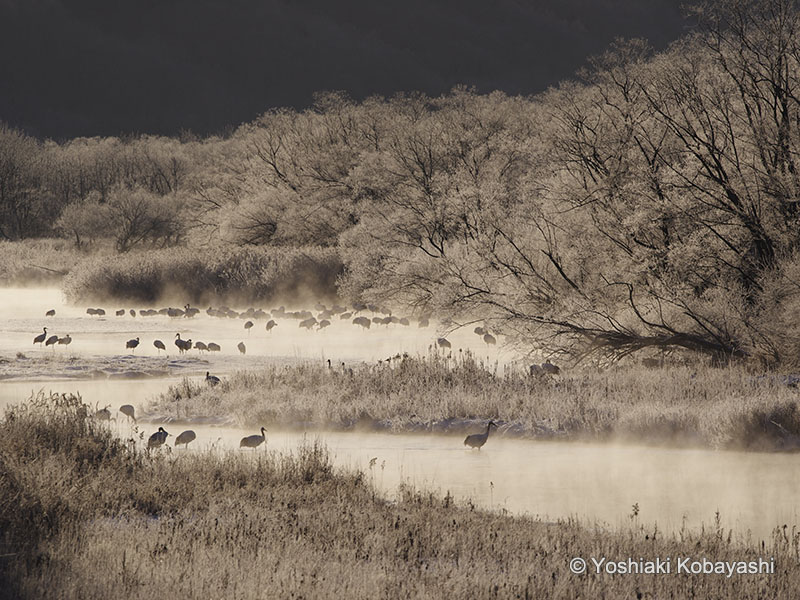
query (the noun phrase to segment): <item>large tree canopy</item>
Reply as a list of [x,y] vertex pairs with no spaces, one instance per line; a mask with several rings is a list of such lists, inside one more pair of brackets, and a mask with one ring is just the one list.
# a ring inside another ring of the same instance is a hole
[[659,54],[641,40],[617,41],[574,80],[532,98],[458,88],[436,99],[417,93],[355,102],[342,93],[322,93],[308,110],[272,110],[224,138],[97,138],[41,143],[9,127],[0,128],[0,235],[13,239],[55,230],[79,243],[92,238],[100,214],[120,250],[169,245],[305,246],[311,244],[338,248],[347,268],[338,288],[349,297],[410,307],[422,314],[440,312],[460,321],[484,319],[528,349],[615,359],[644,350],[681,350],[705,354],[717,360],[750,359],[773,365],[795,364],[799,358],[800,192],[800,17],[794,0],[714,0],[692,9],[698,29]]

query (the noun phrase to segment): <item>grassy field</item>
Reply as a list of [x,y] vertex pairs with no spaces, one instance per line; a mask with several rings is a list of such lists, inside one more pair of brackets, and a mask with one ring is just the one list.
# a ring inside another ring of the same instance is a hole
[[273,424],[283,427],[385,428],[399,431],[430,430],[462,432],[475,430],[476,421],[495,420],[507,434],[533,437],[691,445],[701,447],[761,450],[797,448],[800,443],[799,391],[780,376],[755,376],[742,369],[693,369],[682,367],[652,370],[636,367],[598,372],[565,373],[556,377],[534,378],[522,371],[496,375],[466,353],[459,360],[433,355],[396,361],[391,365],[356,367],[352,373],[316,364],[277,366],[256,372],[238,372],[223,378],[222,384],[213,388],[187,381],[173,387],[150,407],[151,413],[185,419],[201,416],[231,416],[243,425]]
[[108,258],[113,253],[113,249],[106,245],[99,244],[89,249],[77,249],[72,241],[57,239],[32,239],[16,242],[0,241],[0,284],[7,286],[20,285],[59,285],[64,277],[76,264],[90,257]]
[[[0,425],[0,598],[15,598],[397,598],[794,598],[800,586],[798,532],[776,531],[771,540],[742,540],[721,529],[666,537],[638,525],[633,515],[629,529],[610,531],[573,522],[551,523],[484,512],[443,497],[400,490],[391,502],[376,495],[366,474],[335,471],[322,447],[307,444],[291,455],[259,452],[149,454],[113,436],[102,424],[92,421],[78,397],[41,397],[8,410]],[[617,560],[661,557],[744,561],[775,558],[775,574],[733,575],[573,575],[567,564],[575,556]]]

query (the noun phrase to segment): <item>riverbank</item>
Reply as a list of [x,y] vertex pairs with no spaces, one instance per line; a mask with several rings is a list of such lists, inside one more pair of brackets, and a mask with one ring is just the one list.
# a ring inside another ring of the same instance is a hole
[[42,238],[19,241],[10,241],[0,240],[0,284],[9,287],[17,285],[34,286],[59,286],[69,271],[86,258],[107,258],[113,254],[113,250],[106,244],[100,244],[90,249],[78,249],[72,241],[52,238]]
[[[797,535],[779,530],[764,542],[735,535],[721,528],[669,536],[639,524],[633,507],[629,527],[617,530],[571,522],[554,523],[481,511],[443,496],[402,489],[391,502],[376,494],[367,474],[336,470],[321,445],[303,445],[290,456],[273,453],[148,453],[134,448],[88,417],[79,399],[54,396],[11,409],[0,424],[0,455],[4,476],[0,478],[0,555],[0,598],[80,597],[85,598],[219,597],[256,598],[400,597],[545,598],[650,597],[791,598],[800,584],[800,571],[797,567]],[[568,562],[574,557],[605,557],[610,560],[671,558],[674,572],[680,559],[739,562],[774,559],[774,573],[731,576],[696,573],[614,576],[571,573]]]
[[800,395],[793,377],[753,374],[738,368],[717,369],[677,367],[652,370],[636,367],[605,371],[565,372],[558,376],[532,377],[523,370],[495,374],[467,352],[455,359],[432,353],[424,357],[407,357],[379,365],[362,365],[328,368],[317,363],[276,366],[271,364],[262,369],[234,372],[215,387],[187,380],[163,393],[147,410],[157,420],[227,417],[244,426],[264,425],[285,428],[356,429],[362,428],[396,431],[473,432],[491,419],[498,423],[500,434],[541,439],[555,438],[599,442],[620,441],[651,444],[762,451],[800,449]]

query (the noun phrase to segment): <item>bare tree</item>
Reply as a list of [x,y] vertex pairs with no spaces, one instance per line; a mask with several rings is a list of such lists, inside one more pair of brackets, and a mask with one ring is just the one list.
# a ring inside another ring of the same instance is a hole
[[112,228],[110,232],[114,237],[118,251],[125,252],[138,245],[148,244],[152,246],[163,247],[180,242],[184,230],[176,197],[161,197],[153,195],[143,190],[121,188],[112,193],[108,204]]
[[48,219],[51,209],[51,196],[40,186],[43,167],[40,144],[23,133],[0,122],[0,237],[10,240],[16,240],[35,235],[42,235],[49,227]]

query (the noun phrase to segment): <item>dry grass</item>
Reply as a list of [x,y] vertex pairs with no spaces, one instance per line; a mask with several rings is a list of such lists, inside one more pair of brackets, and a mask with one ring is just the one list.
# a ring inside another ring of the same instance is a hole
[[249,302],[257,299],[265,303],[284,298],[334,298],[336,294],[336,279],[342,271],[342,262],[335,250],[326,248],[246,248],[224,247],[211,250],[188,248],[134,252],[116,256],[113,260],[101,259],[84,262],[71,272],[64,282],[64,291],[70,301],[76,303],[92,300],[132,300],[147,302],[173,298],[194,303],[223,299]]
[[89,249],[78,249],[71,241],[56,239],[30,239],[16,242],[0,241],[0,281],[4,286],[29,284],[50,285],[60,283],[64,276],[81,261],[92,256],[108,256],[114,252],[108,246],[97,245]]
[[[800,585],[798,534],[779,531],[765,543],[738,541],[720,529],[668,537],[634,524],[626,531],[610,532],[570,522],[550,524],[526,518],[514,518],[455,505],[450,498],[401,490],[394,502],[379,498],[362,474],[334,471],[323,448],[309,444],[290,456],[267,453],[149,455],[126,445],[88,417],[78,397],[39,397],[23,407],[10,408],[0,426],[0,598],[246,598],[664,598],[794,598]],[[691,575],[575,576],[567,568],[572,556],[624,558],[688,556],[713,560],[751,560],[761,556],[776,558],[776,574],[743,576]]]
[[800,446],[799,391],[780,376],[755,376],[739,368],[693,370],[683,367],[655,370],[634,367],[621,370],[567,374],[556,377],[533,378],[520,371],[499,376],[487,370],[468,353],[456,361],[433,354],[426,357],[401,360],[390,366],[361,366],[352,375],[317,364],[272,367],[258,372],[236,372],[214,388],[186,381],[169,389],[150,409],[151,413],[191,420],[199,416],[232,417],[244,426],[268,423],[285,427],[353,428],[363,426],[403,430],[461,431],[474,428],[476,420],[495,419],[507,434],[597,440],[622,440],[661,444],[679,444],[713,448],[764,449],[788,449]]

